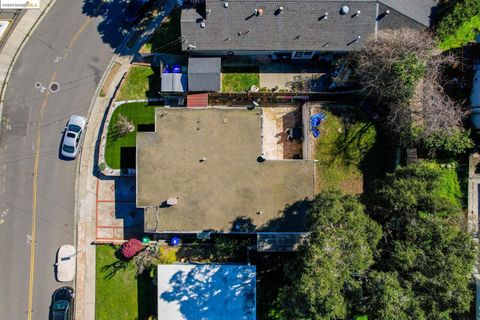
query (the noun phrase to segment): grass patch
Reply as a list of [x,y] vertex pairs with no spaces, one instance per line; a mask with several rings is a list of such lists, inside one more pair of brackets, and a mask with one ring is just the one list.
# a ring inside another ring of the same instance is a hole
[[476,34],[480,33],[480,15],[475,15],[470,20],[463,23],[460,26],[454,33],[444,38],[440,44],[440,48],[445,51],[447,50],[461,47],[469,43],[475,41]]
[[118,247],[109,245],[99,245],[96,248],[96,320],[119,319],[131,320],[138,319],[147,319],[150,315],[155,315],[156,303],[156,290],[149,275],[143,275],[135,278],[135,268],[133,263],[124,261],[117,258],[116,253]]
[[359,193],[363,192],[363,174],[362,169],[368,167],[375,166],[375,163],[368,163],[376,160],[370,154],[375,144],[377,135],[374,125],[363,117],[359,115],[349,114],[345,114],[341,117],[325,110],[326,119],[320,126],[320,136],[317,140],[316,145],[317,172],[318,172],[320,190],[341,190],[348,193]]
[[[139,127],[146,125],[154,124],[155,120],[155,106],[151,106],[143,102],[139,103],[130,103],[119,106],[113,113],[109,125],[107,137],[105,156],[106,162],[110,168],[115,169],[128,168],[132,166],[132,162],[127,159],[121,159],[122,149],[125,155],[125,151],[136,147],[136,133]],[[120,137],[115,132],[114,127],[118,120],[120,115],[125,115],[135,127],[134,131]],[[130,164],[127,166],[122,166],[122,164]]]
[[159,74],[154,72],[151,66],[133,66],[129,71],[126,78],[121,87],[118,95],[116,100],[120,101],[125,100],[129,100],[144,99],[151,98],[157,96],[158,87],[159,79]]
[[458,176],[456,169],[453,163],[450,168],[446,167],[442,168],[441,172],[441,176],[439,180],[438,188],[436,191],[440,196],[444,198],[448,201],[455,206],[462,207],[462,193],[460,187]]
[[181,34],[180,27],[181,9],[176,9],[172,11],[171,15],[163,20],[160,27],[156,30],[151,38],[141,49],[141,53],[162,52],[174,54],[180,54],[182,50],[181,45]]
[[224,68],[222,75],[222,92],[244,92],[249,90],[253,84],[259,88],[259,75],[258,71],[249,70],[244,72],[239,72],[238,68],[236,72],[225,72]]

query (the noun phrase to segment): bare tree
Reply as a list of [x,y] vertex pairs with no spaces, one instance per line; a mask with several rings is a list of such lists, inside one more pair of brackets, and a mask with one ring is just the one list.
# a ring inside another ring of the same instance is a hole
[[400,136],[404,134],[411,135],[413,127],[418,128],[419,139],[440,132],[448,135],[453,129],[461,127],[464,114],[462,108],[445,94],[442,84],[442,75],[445,68],[455,63],[455,59],[449,55],[445,56],[437,49],[433,38],[429,32],[410,29],[380,31],[376,36],[367,40],[362,50],[352,56],[357,66],[357,73],[362,82],[365,94],[378,106],[377,110],[384,118],[384,123],[389,131]]
[[135,130],[135,127],[125,115],[119,115],[118,119],[114,125],[114,129],[116,136],[120,137],[126,135],[126,134]]

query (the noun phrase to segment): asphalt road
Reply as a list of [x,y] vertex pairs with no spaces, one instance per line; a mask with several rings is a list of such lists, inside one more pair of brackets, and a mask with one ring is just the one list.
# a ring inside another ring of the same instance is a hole
[[[3,128],[0,137],[0,318],[9,320],[22,319],[47,319],[53,291],[64,284],[55,281],[53,265],[58,247],[63,244],[74,244],[75,223],[74,218],[75,184],[77,161],[66,161],[59,158],[59,147],[65,125],[70,115],[75,114],[86,115],[96,87],[104,71],[127,31],[121,19],[122,1],[101,2],[97,0],[58,0],[33,34],[15,64],[7,89],[3,113],[11,128]],[[52,80],[60,84],[59,92],[50,94],[47,87]]]

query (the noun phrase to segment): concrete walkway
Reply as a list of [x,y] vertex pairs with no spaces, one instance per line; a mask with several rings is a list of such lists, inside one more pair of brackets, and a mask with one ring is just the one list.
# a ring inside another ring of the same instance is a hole
[[44,1],[40,1],[40,9],[29,9],[19,18],[20,20],[16,22],[15,28],[11,32],[0,53],[0,118],[1,118],[3,107],[3,103],[10,74],[14,64],[21,51],[35,29],[46,14],[57,0],[48,0]]
[[[75,320],[95,320],[95,284],[96,252],[95,243],[98,235],[96,216],[98,212],[98,182],[102,179],[98,175],[98,152],[106,113],[124,73],[130,68],[133,59],[138,50],[149,38],[153,34],[153,30],[159,25],[161,20],[173,10],[175,1],[168,1],[158,16],[154,17],[143,30],[143,34],[139,35],[134,30],[125,40],[122,52],[113,59],[103,75],[91,104],[88,123],[77,178],[77,253],[76,300]],[[108,88],[102,88],[106,92],[104,97],[99,96],[100,90],[114,64],[120,64],[119,68],[113,77]],[[131,42],[132,37],[137,37],[136,43],[128,48],[126,44]]]

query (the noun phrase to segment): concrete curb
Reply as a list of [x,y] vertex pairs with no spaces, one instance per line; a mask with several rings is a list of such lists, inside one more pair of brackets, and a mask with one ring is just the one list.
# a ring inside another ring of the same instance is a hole
[[[15,28],[11,33],[7,42],[2,49],[0,53],[0,57],[6,57],[6,61],[10,60],[0,92],[0,118],[2,117],[3,111],[3,107],[6,90],[12,70],[19,56],[29,39],[40,23],[49,11],[54,4],[55,4],[56,0],[50,0],[43,9],[40,13],[31,27],[24,37],[17,46],[10,49],[11,50],[15,51],[13,56],[4,53],[7,49],[8,45],[14,40],[14,36]],[[26,14],[24,14],[18,22],[16,27],[17,29],[19,25],[25,18]]]

